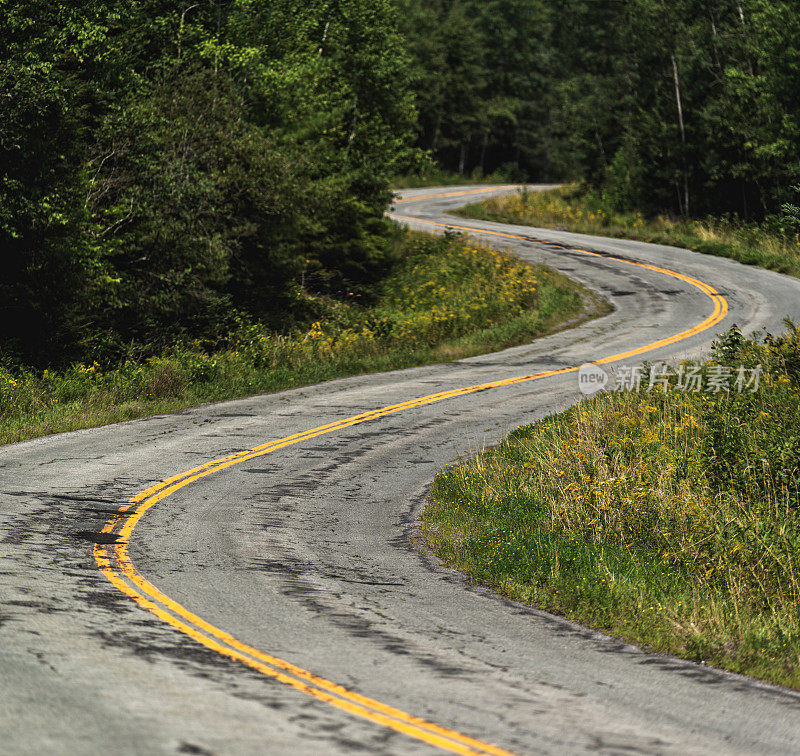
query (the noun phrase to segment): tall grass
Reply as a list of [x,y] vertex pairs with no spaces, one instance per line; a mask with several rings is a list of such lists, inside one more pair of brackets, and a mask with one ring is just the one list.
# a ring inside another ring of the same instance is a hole
[[765,366],[758,392],[686,393],[674,390],[606,393],[564,413],[513,433],[501,446],[436,477],[424,515],[424,532],[434,552],[478,582],[492,586],[512,597],[569,617],[642,645],[800,688],[800,332],[794,328],[782,339],[765,343],[741,342],[716,351],[715,363]]
[[556,273],[541,267],[535,269],[514,258],[455,236],[442,238],[410,233],[402,249],[402,259],[381,286],[372,305],[321,299],[311,303],[321,314],[317,321],[287,334],[275,334],[250,324],[232,335],[228,348],[209,355],[196,344],[180,344],[168,353],[142,361],[130,360],[111,369],[78,363],[63,371],[8,370],[0,367],[0,443],[183,408],[195,404],[277,390],[341,376],[411,366],[472,355],[527,341],[582,313],[589,294]]
[[732,219],[716,218],[685,220],[664,216],[646,217],[636,212],[619,212],[609,207],[599,195],[583,192],[574,186],[542,192],[521,191],[516,194],[494,198],[470,205],[459,212],[465,216],[575,232],[587,234],[619,237],[675,246],[718,256],[800,277],[800,239],[776,233],[763,226],[742,223]]

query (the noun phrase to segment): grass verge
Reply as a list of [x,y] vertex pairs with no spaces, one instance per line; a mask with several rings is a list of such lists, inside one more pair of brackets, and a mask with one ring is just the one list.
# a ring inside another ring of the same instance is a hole
[[742,224],[728,219],[683,220],[664,217],[646,218],[640,213],[623,213],[610,210],[600,197],[572,186],[543,192],[521,191],[515,194],[490,199],[464,207],[457,213],[466,217],[513,223],[594,235],[611,236],[673,246],[733,259],[745,264],[754,265],[800,278],[800,240],[768,231],[761,226]]
[[514,258],[455,236],[438,237],[409,233],[393,272],[381,283],[375,302],[369,306],[319,299],[314,304],[321,317],[307,328],[279,335],[250,326],[236,334],[227,350],[208,355],[195,345],[180,345],[168,354],[142,361],[128,361],[112,370],[96,365],[75,364],[65,371],[0,370],[0,444],[186,408],[194,405],[305,385],[338,377],[407,367],[466,357],[525,342],[574,321],[600,314],[604,306],[591,293],[556,272],[542,267],[534,268]]
[[778,340],[745,341],[736,330],[726,335],[703,370],[720,373],[735,365],[764,368],[758,391],[681,392],[672,384],[654,391],[622,391],[600,395],[556,416],[515,431],[499,446],[436,477],[422,519],[423,535],[433,552],[476,582],[494,588],[512,598],[564,616],[653,650],[667,652],[800,689],[800,332],[794,327]]

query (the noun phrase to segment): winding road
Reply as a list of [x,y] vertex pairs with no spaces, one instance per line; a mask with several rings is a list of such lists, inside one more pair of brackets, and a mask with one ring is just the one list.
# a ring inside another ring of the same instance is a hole
[[639,649],[471,586],[415,546],[415,518],[432,477],[453,460],[580,399],[576,367],[593,360],[608,367],[697,356],[729,325],[779,332],[782,317],[800,318],[800,281],[723,259],[660,246],[454,218],[446,213],[471,199],[509,188],[457,187],[405,191],[393,214],[413,227],[434,231],[454,225],[534,263],[544,263],[591,287],[614,305],[613,313],[527,345],[451,363],[347,379],[2,447],[0,451],[0,753],[354,754],[513,753],[797,753],[800,748],[800,694]]

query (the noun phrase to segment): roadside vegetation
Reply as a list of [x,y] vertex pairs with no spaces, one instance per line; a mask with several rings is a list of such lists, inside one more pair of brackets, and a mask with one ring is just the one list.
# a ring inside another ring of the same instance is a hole
[[734,329],[718,342],[705,372],[724,366],[764,367],[758,390],[689,393],[659,386],[655,391],[619,391],[602,394],[555,416],[513,432],[501,445],[436,476],[423,517],[423,534],[434,553],[478,583],[488,585],[511,597],[647,647],[800,689],[800,331],[795,326],[778,339],[746,340]]
[[[5,34],[0,35],[0,244],[4,255],[0,289],[0,365],[10,370],[64,370],[76,361],[110,368],[128,359],[161,358],[177,340],[220,350],[239,322],[281,333],[307,325],[318,297],[347,302],[353,291],[367,298],[390,268],[394,229],[385,216],[393,187],[476,181],[581,181],[604,199],[621,227],[638,225],[637,209],[648,218],[685,218],[653,230],[673,238],[698,236],[707,251],[735,248],[740,259],[759,258],[781,271],[795,259],[757,237],[775,216],[786,220],[786,233],[800,233],[800,103],[798,99],[800,8],[789,0],[698,3],[655,0],[560,2],[552,0],[318,0],[298,15],[295,1],[186,3],[175,0],[45,2],[23,0],[2,4]],[[688,218],[724,218],[694,225]]]
[[746,264],[755,265],[800,278],[800,216],[796,207],[788,203],[781,214],[771,217],[760,223],[745,223],[735,218],[684,219],[665,215],[646,217],[640,212],[614,210],[614,205],[599,192],[588,191],[585,187],[571,186],[540,192],[524,191],[472,204],[457,212],[463,216],[588,234],[631,239],[673,246],[733,259]]
[[55,432],[89,427],[214,401],[308,384],[336,377],[449,360],[519,344],[563,325],[567,320],[590,316],[585,307],[600,309],[593,296],[554,271],[535,267],[452,234],[441,238],[407,232],[395,240],[392,269],[367,299],[355,290],[347,300],[309,295],[304,307],[317,315],[313,322],[279,333],[249,322],[242,322],[222,347],[210,352],[200,341],[182,342],[158,355],[140,359],[130,358],[115,366],[77,362],[63,369],[0,369],[0,444]]
[[[797,256],[761,234],[775,216],[786,220],[785,236],[800,232],[800,101],[797,97],[800,10],[788,0],[699,3],[638,0],[563,3],[552,0],[319,0],[298,13],[296,1],[191,3],[174,0],[45,2],[24,0],[2,5],[5,34],[0,34],[0,224],[0,367],[9,375],[65,375],[78,363],[99,373],[172,359],[178,343],[193,354],[216,355],[238,350],[233,334],[263,334],[269,342],[304,335],[330,313],[349,312],[351,300],[372,307],[388,277],[394,275],[395,230],[385,215],[393,187],[485,181],[582,181],[609,204],[620,227],[646,225],[638,216],[687,219],[656,221],[655,231],[683,244],[753,260],[791,273]],[[570,200],[592,210],[593,195]],[[707,215],[725,219],[695,224],[688,219]]]

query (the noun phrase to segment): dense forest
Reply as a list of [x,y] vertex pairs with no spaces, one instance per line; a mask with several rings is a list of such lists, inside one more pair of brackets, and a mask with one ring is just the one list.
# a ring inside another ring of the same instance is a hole
[[401,0],[404,32],[411,41],[417,99],[419,144],[451,170],[482,175],[499,170],[512,178],[542,180],[582,179],[603,188],[619,205],[691,215],[734,213],[744,218],[761,218],[795,197],[792,187],[800,182],[800,3],[777,0]]
[[222,340],[243,322],[284,329],[313,315],[314,297],[365,296],[390,265],[397,234],[384,218],[393,177],[433,165],[473,177],[495,174],[514,180],[584,180],[618,205],[686,215],[711,213],[800,225],[796,188],[800,177],[800,5],[762,0],[345,0],[182,0],[44,2],[40,0],[0,0],[0,251],[0,360],[44,366],[78,359],[112,361],[131,354],[143,356],[185,339]]
[[108,358],[137,345],[155,347],[192,335],[210,339],[223,336],[240,316],[286,325],[302,308],[303,288],[335,293],[378,276],[392,233],[382,215],[389,199],[389,176],[404,170],[412,155],[408,136],[415,119],[406,58],[390,0],[318,1],[303,4],[302,13],[292,0],[181,3],[170,0],[59,3],[2,1],[3,32],[0,36],[0,131],[3,181],[0,190],[0,243],[4,262],[0,288],[0,343],[4,351],[41,363],[53,358]]

